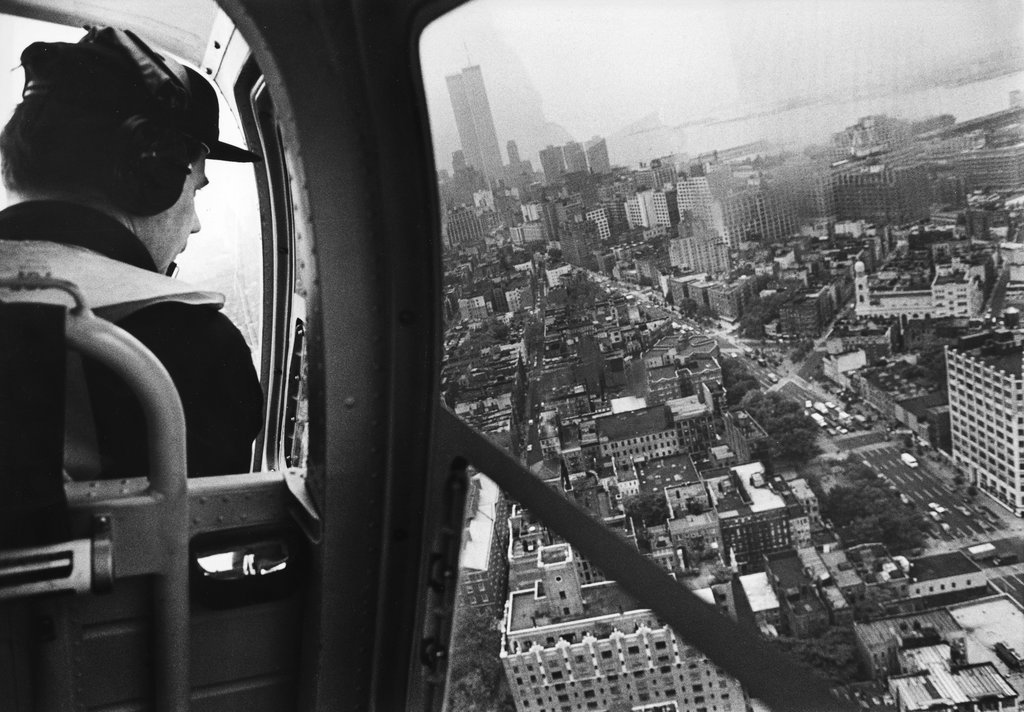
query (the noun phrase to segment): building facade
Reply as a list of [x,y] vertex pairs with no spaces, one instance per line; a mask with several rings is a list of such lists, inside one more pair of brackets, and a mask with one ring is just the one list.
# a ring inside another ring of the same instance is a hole
[[583,712],[610,709],[618,705],[632,709],[699,710],[726,712],[745,712],[748,703],[740,685],[659,621],[651,611],[640,608],[613,581],[582,585],[570,546],[562,544],[537,549],[539,577],[532,587],[512,592],[506,607],[501,658],[517,712]]
[[961,339],[960,345],[946,348],[949,409],[954,461],[958,469],[992,499],[1019,516],[1024,516],[1024,375],[1022,371],[1022,346],[1016,337],[1008,331],[997,331]]

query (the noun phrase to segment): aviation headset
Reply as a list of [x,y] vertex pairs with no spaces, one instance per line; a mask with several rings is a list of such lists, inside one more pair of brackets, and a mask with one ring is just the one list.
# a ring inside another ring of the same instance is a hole
[[[143,88],[148,95],[149,112],[131,113],[117,128],[111,150],[110,163],[103,180],[103,188],[108,199],[117,207],[130,214],[142,216],[155,215],[171,207],[180,197],[186,176],[192,171],[189,162],[189,140],[173,119],[186,111],[191,97],[186,75],[176,73],[166,61],[133,33],[112,28],[87,27],[88,34],[75,46],[79,51],[87,47],[102,60],[101,64],[124,67],[126,57],[141,78]],[[26,84],[23,97],[50,93],[54,82],[43,79],[30,79]]]

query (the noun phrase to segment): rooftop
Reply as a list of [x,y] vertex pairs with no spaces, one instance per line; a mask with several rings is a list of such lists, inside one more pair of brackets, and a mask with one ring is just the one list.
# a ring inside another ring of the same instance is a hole
[[473,479],[476,505],[464,530],[462,551],[459,559],[460,567],[481,571],[487,569],[494,531],[496,510],[499,497],[499,487],[492,481],[483,475],[477,474]]
[[700,482],[700,477],[689,455],[676,455],[640,463],[638,463],[641,485],[652,488],[669,487],[675,485],[696,483]]
[[789,589],[799,589],[807,580],[800,560],[795,550],[785,550],[768,555],[768,564],[772,574],[778,582],[778,587],[784,590]]
[[954,673],[933,665],[925,671],[890,677],[890,685],[906,712],[966,705],[991,697],[1016,699],[1016,692],[990,662],[958,668]]
[[1016,340],[1013,334],[1004,330],[998,330],[994,332],[985,332],[962,339],[956,350],[994,369],[1018,376],[1022,375],[1022,347]]
[[933,284],[937,286],[948,284],[959,284],[969,281],[966,273],[961,271],[956,271],[949,274],[936,276]]
[[926,581],[973,573],[981,573],[981,568],[960,551],[956,551],[917,558],[911,561],[910,575],[914,581]]
[[606,438],[611,441],[627,439],[669,430],[672,426],[672,417],[670,409],[663,405],[622,413],[614,413],[596,420],[600,439]]
[[570,618],[551,615],[547,597],[542,594],[538,597],[538,589],[529,589],[513,592],[510,597],[511,608],[509,622],[509,632],[518,632],[548,624],[562,623],[570,620],[578,621],[620,614],[630,611],[646,609],[638,604],[622,590],[616,582],[607,581],[579,587],[584,601],[584,613]]
[[799,499],[809,499],[815,496],[806,480],[799,478],[789,480],[789,486],[794,495]]
[[[957,622],[971,633],[966,639],[968,660],[978,662],[993,662],[1001,670],[1006,670],[1005,665],[994,652],[995,645],[1000,642],[1018,650],[1024,650],[1024,610],[1016,601],[1005,594],[997,595],[949,606],[948,610]],[[1020,681],[1021,673],[1016,677]]]
[[914,613],[906,614],[864,623],[854,623],[855,634],[866,644],[869,649],[895,647],[899,646],[899,640],[914,632],[929,628],[934,630],[941,636],[960,633],[963,629],[947,609],[936,609]]
[[777,610],[780,602],[772,589],[766,572],[760,572],[739,577],[739,581],[754,613],[770,610]]
[[611,413],[616,414],[627,413],[643,409],[647,407],[646,400],[640,397],[626,396],[627,397],[616,398],[611,400]]
[[665,403],[671,410],[674,417],[677,421],[692,417],[711,413],[711,405],[708,403],[701,402],[699,396],[694,395],[669,400]]

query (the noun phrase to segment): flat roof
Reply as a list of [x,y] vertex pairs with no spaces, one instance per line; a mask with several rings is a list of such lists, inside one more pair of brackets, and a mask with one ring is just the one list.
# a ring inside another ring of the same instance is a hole
[[934,666],[929,667],[927,671],[890,677],[889,684],[897,693],[903,708],[908,711],[928,710],[934,707],[947,708],[975,702],[990,696],[1016,699],[1016,691],[989,662],[960,668],[953,672]]
[[459,564],[461,568],[483,571],[487,569],[493,539],[497,505],[500,494],[497,484],[482,474],[476,474],[473,479],[480,484],[476,501],[476,508],[464,530],[463,543]]
[[[614,580],[580,586],[580,590],[584,601],[584,613],[573,616],[550,616],[551,625],[558,625],[573,621],[579,621],[611,615],[618,615],[631,611],[648,609],[640,605],[620,588]],[[511,606],[509,624],[509,632],[517,632],[543,626],[539,626],[535,621],[538,614],[550,612],[549,598],[545,596],[537,597],[537,587],[513,592],[510,597]]]
[[753,612],[758,613],[763,611],[779,609],[779,601],[770,584],[767,573],[761,572],[742,576],[738,578]]
[[[951,616],[971,634],[967,636],[967,659],[976,662],[993,662],[1001,670],[1007,670],[1005,665],[994,652],[995,644],[1001,642],[1019,651],[1024,651],[1024,609],[1012,598],[1006,594],[997,595],[949,606],[948,609]],[[1017,673],[1017,679],[1024,678],[1024,674]]]
[[700,482],[701,478],[689,455],[676,455],[647,461],[640,465],[644,484],[657,485],[667,488],[679,485],[692,485]]
[[614,413],[596,420],[599,435],[614,441],[662,432],[671,428],[672,420],[671,412],[664,404],[628,412]]
[[790,488],[794,495],[801,499],[806,499],[812,497],[816,497],[806,480],[802,478],[796,478],[788,481],[788,483]]
[[766,487],[747,486],[747,490],[751,497],[751,503],[749,507],[752,512],[759,512],[773,510],[785,507],[785,502],[782,496],[772,491]]
[[896,646],[899,638],[911,633],[918,629],[931,628],[941,635],[962,632],[963,628],[947,609],[935,609],[921,612],[901,615],[864,623],[854,622],[855,633],[871,648]]
[[962,552],[958,551],[921,557],[911,560],[910,575],[914,581],[928,581],[961,575],[981,572],[981,568]]
[[616,398],[611,400],[611,414],[626,413],[646,408],[647,404],[645,398],[630,396]]

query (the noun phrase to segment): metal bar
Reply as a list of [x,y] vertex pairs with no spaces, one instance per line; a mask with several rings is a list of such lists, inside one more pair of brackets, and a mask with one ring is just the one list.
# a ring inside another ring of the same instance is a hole
[[439,445],[450,449],[452,458],[461,455],[586,556],[590,561],[685,639],[740,682],[750,695],[768,704],[775,710],[791,710],[795,712],[851,711],[856,709],[831,694],[825,681],[801,669],[778,649],[772,648],[755,632],[742,627],[701,600],[686,587],[673,580],[657,565],[641,555],[621,538],[572,502],[556,494],[510,455],[440,405],[436,421]]
[[81,306],[68,314],[66,338],[70,347],[106,365],[121,376],[137,397],[145,417],[149,439],[150,493],[160,504],[155,528],[163,563],[155,581],[154,645],[155,655],[154,708],[160,712],[186,712],[189,705],[189,659],[188,538],[189,525],[188,514],[185,419],[181,402],[172,379],[160,361],[130,334],[111,323],[97,317]]
[[80,539],[58,544],[11,550],[0,551],[0,600],[16,599],[32,595],[62,591],[73,591],[86,594],[91,590],[92,576],[91,551],[93,542],[89,539]]

